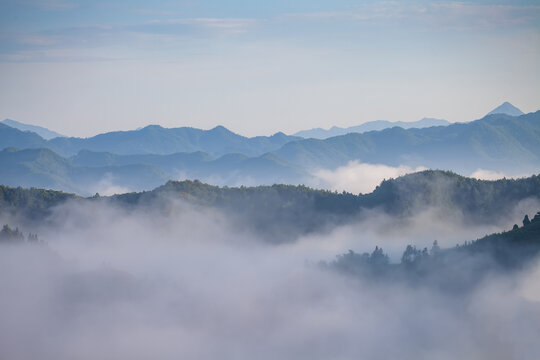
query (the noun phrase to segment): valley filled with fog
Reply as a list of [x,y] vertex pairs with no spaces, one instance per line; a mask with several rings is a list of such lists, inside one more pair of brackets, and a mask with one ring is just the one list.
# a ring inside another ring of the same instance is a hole
[[[472,222],[457,207],[425,206],[419,198],[416,207],[398,216],[379,208],[362,210],[345,221],[328,221],[321,228],[293,231],[302,222],[291,224],[263,204],[255,204],[267,224],[262,229],[257,217],[225,210],[219,206],[197,203],[169,190],[128,205],[120,198],[69,199],[49,208],[46,215],[26,220],[30,215],[16,212],[4,213],[1,223],[22,224],[21,229],[39,235],[38,241],[0,244],[0,285],[4,292],[0,299],[0,347],[5,358],[77,359],[151,358],[319,359],[363,357],[452,359],[456,358],[533,359],[540,349],[536,340],[540,329],[540,291],[537,280],[540,273],[540,262],[535,257],[516,267],[504,268],[470,252],[457,255],[456,265],[445,269],[441,276],[443,285],[413,273],[398,279],[371,271],[354,273],[340,270],[336,256],[350,251],[371,253],[377,245],[389,256],[390,266],[398,266],[407,245],[430,249],[435,239],[443,250],[506,229],[540,209],[539,196],[526,197],[495,212],[504,215]],[[297,235],[280,241],[281,227]],[[428,271],[436,275],[440,271],[436,262]],[[440,191],[450,190],[438,185]]]
[[197,0],[169,1],[0,0],[0,360],[540,360],[540,4],[538,0],[289,1]]
[[190,128],[165,129],[153,126],[134,131],[101,134],[93,138],[42,137],[36,133],[0,124],[0,166],[0,225],[0,357],[8,359],[222,359],[349,359],[353,358],[454,359],[536,359],[540,349],[537,339],[540,335],[540,182],[538,171],[540,112],[521,115],[493,114],[469,123],[422,128],[391,128],[319,139],[306,139],[279,134],[269,137],[246,138],[219,127],[208,131]]

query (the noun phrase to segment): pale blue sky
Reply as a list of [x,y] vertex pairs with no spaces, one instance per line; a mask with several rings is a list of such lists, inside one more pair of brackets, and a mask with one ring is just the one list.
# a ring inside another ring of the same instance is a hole
[[256,1],[234,0],[143,1],[1,0],[0,8],[0,117],[41,125],[69,135],[87,136],[106,131],[135,128],[152,123],[168,127],[187,126],[210,128],[219,124],[245,135],[269,134],[280,130],[290,133],[305,128],[355,125],[377,119],[411,121],[426,117],[444,118],[451,121],[466,121],[478,118],[504,101],[509,101],[526,112],[539,110],[540,101],[540,1],[348,1],[344,0]]

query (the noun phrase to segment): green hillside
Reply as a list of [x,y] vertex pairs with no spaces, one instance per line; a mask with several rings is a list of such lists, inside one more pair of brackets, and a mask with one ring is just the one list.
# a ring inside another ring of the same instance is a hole
[[[482,181],[460,176],[450,172],[428,170],[384,181],[370,194],[358,195],[317,190],[303,186],[281,185],[249,187],[221,187],[209,185],[198,181],[171,181],[151,191],[130,193],[108,197],[102,197],[97,200],[108,202],[129,208],[145,209],[164,208],[164,202],[175,199],[181,199],[198,207],[219,209],[237,221],[238,226],[247,226],[274,241],[285,241],[299,234],[308,233],[331,228],[336,225],[360,219],[364,210],[379,210],[396,217],[396,221],[402,218],[407,218],[432,207],[441,209],[450,214],[461,215],[464,221],[476,224],[496,224],[509,217],[517,204],[524,199],[540,199],[540,175],[514,180]],[[36,196],[34,201],[39,209],[46,209],[55,204],[42,199],[30,190],[19,189],[30,199]],[[2,208],[18,209],[19,204],[8,199],[3,202]],[[15,191],[9,187],[1,187],[6,191]],[[49,194],[62,194],[54,191]]]

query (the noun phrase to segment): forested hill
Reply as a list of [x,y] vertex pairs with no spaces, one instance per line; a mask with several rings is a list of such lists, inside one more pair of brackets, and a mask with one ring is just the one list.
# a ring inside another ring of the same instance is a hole
[[406,282],[425,287],[436,287],[447,293],[461,294],[475,288],[478,283],[497,274],[506,274],[510,271],[527,268],[532,262],[537,259],[540,252],[540,211],[531,219],[526,215],[521,225],[515,224],[512,230],[488,235],[478,240],[466,241],[451,248],[441,249],[435,240],[431,248],[418,249],[413,245],[407,245],[399,262],[391,262],[383,249],[377,246],[372,252],[358,253],[352,250],[337,256],[335,260],[328,262],[323,261],[319,263],[323,268],[335,270],[356,277],[360,277],[369,281],[380,280]]
[[[384,181],[370,194],[360,194],[340,193],[313,189],[303,186],[281,185],[250,187],[217,187],[197,181],[171,181],[151,191],[82,199],[80,201],[101,201],[129,208],[140,208],[151,207],[169,200],[181,199],[202,208],[218,208],[239,219],[239,223],[249,224],[263,232],[273,233],[279,229],[279,233],[288,231],[292,234],[311,232],[328,226],[350,221],[362,215],[362,211],[375,209],[400,217],[408,217],[433,207],[441,209],[449,213],[463,215],[463,220],[476,223],[493,224],[510,216],[516,205],[522,200],[533,199],[540,201],[540,175],[514,180],[483,181],[464,177],[450,172],[428,170]],[[49,208],[75,196],[59,192],[33,189],[28,190],[0,186],[0,209],[12,211],[19,209],[34,215],[44,213]]]
[[5,214],[16,214],[26,217],[30,220],[40,220],[50,214],[50,209],[56,206],[64,203],[69,200],[76,199],[83,199],[76,195],[59,191],[32,188],[26,189],[19,187],[16,188],[0,185],[0,215]]
[[115,201],[132,204],[161,196],[170,196],[179,197],[199,205],[235,208],[239,210],[252,208],[260,210],[274,208],[281,211],[300,211],[309,208],[315,211],[342,215],[355,213],[363,209],[379,208],[396,215],[402,214],[407,215],[412,211],[416,211],[433,206],[437,206],[460,209],[466,216],[493,217],[514,206],[520,201],[527,198],[540,198],[540,176],[536,175],[527,178],[487,181],[464,177],[448,171],[427,170],[383,181],[372,193],[355,195],[314,189],[303,186],[283,185],[232,188],[214,186],[195,181],[172,181],[150,192],[132,193],[112,196]]
[[380,210],[397,217],[405,219],[429,208],[437,208],[452,216],[463,216],[463,221],[478,224],[497,224],[511,216],[516,205],[522,200],[533,199],[540,201],[540,176],[513,180],[483,181],[464,177],[448,172],[429,170],[384,181],[372,193],[363,195],[316,190],[303,186],[282,185],[232,188],[211,186],[197,181],[170,182],[150,192],[124,194],[111,197],[112,202],[138,206],[146,206],[163,198],[180,198],[202,207],[213,207],[221,209],[238,218],[239,227],[249,223],[258,233],[268,235],[272,240],[289,238],[304,233],[308,233],[356,220],[363,217],[363,211]]
[[501,216],[508,216],[508,211],[524,199],[531,198],[540,199],[540,175],[534,175],[530,177],[517,179],[503,179],[492,181],[481,180],[464,177],[448,171],[427,170],[384,181],[371,193],[362,196],[364,206],[371,208],[380,207],[393,214],[407,214],[413,211],[433,206],[446,207],[450,209],[459,209],[465,216],[473,221],[494,218],[499,220]]

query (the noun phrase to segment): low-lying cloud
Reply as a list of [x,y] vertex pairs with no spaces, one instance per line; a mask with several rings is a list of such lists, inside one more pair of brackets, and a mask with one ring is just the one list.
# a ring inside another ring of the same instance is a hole
[[351,161],[345,166],[339,167],[335,170],[325,169],[316,170],[313,174],[314,177],[311,185],[315,187],[338,191],[344,191],[352,193],[367,193],[372,192],[381,181],[385,179],[395,178],[410,173],[426,170],[426,167],[418,167],[414,168],[403,165],[397,167],[393,167],[381,164],[375,164],[361,163],[357,161]]
[[501,172],[483,169],[479,168],[470,175],[470,177],[480,180],[497,180],[506,178],[507,179],[515,179],[530,176],[534,174],[508,174]]
[[228,214],[166,199],[152,207],[125,209],[102,202],[76,202],[58,207],[49,222],[34,229],[49,244],[47,248],[36,246],[0,247],[0,358],[17,359],[35,358],[46,359],[179,359],[313,359],[384,358],[447,359],[463,358],[534,359],[540,350],[537,338],[540,321],[540,303],[537,296],[538,265],[515,276],[494,276],[460,297],[427,287],[416,288],[401,283],[374,283],[366,279],[344,276],[309,264],[322,259],[329,260],[350,246],[359,251],[371,251],[374,244],[394,250],[415,239],[429,243],[435,234],[440,241],[450,244],[459,237],[479,235],[494,228],[463,228],[459,218],[449,219],[432,210],[408,222],[402,222],[380,213],[366,214],[364,220],[338,228],[330,233],[315,234],[281,245],[270,244],[230,222]]
[[89,193],[89,194],[93,194],[98,193],[103,196],[111,196],[111,195],[127,193],[136,190],[141,190],[139,189],[133,189],[119,184],[119,181],[115,181],[114,177],[110,174],[107,174],[97,182],[86,187],[85,191]]

